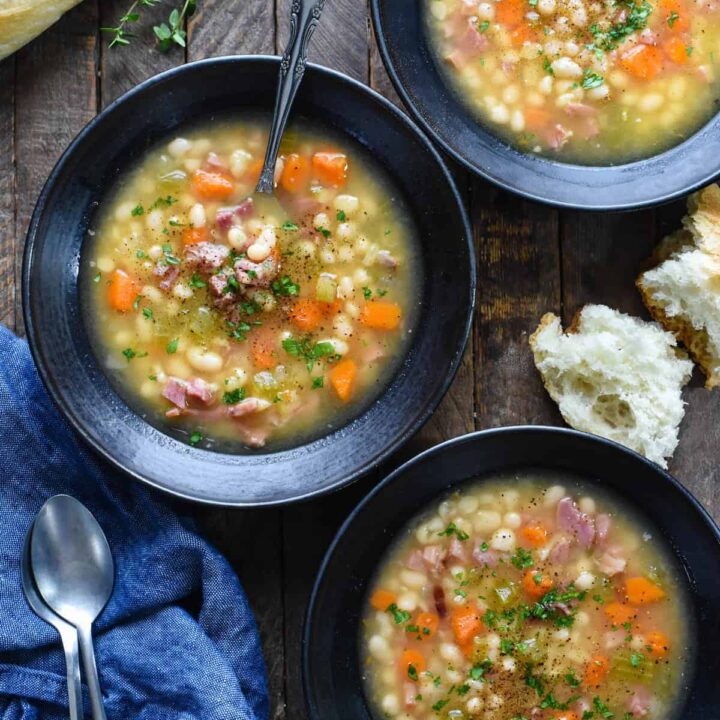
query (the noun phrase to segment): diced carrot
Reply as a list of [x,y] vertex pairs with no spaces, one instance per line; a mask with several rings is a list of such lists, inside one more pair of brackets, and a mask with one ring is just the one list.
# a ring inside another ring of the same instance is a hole
[[553,588],[553,582],[551,578],[543,574],[537,570],[529,569],[523,578],[522,583],[523,588],[528,595],[537,601]]
[[511,42],[514,47],[521,47],[524,43],[538,40],[537,39],[537,33],[535,28],[524,22],[513,29],[510,34]]
[[306,332],[314,332],[321,324],[321,323],[331,315],[339,311],[341,304],[337,300],[333,303],[329,303],[310,298],[298,298],[295,302],[289,313],[292,322],[300,329]]
[[273,368],[278,364],[275,351],[276,347],[276,332],[267,326],[262,326],[252,331],[249,335],[251,355],[253,364],[259,369],[266,370]]
[[314,175],[316,179],[326,186],[340,187],[344,186],[347,178],[348,164],[346,155],[334,152],[316,152],[312,158],[312,166]]
[[525,123],[527,128],[532,131],[537,131],[547,126],[550,120],[550,113],[546,110],[531,106],[527,106],[524,111]]
[[285,160],[283,171],[280,181],[280,185],[287,191],[291,193],[296,193],[302,191],[307,187],[310,180],[310,165],[307,158],[293,153],[288,156]]
[[401,665],[403,673],[412,679],[416,679],[410,675],[410,667],[414,667],[414,676],[417,677],[417,675],[425,670],[426,666],[425,660],[423,656],[419,651],[412,649],[408,649],[403,652],[401,660]]
[[548,532],[540,523],[526,526],[521,529],[520,534],[524,541],[529,545],[536,548],[544,546],[547,542]]
[[604,605],[604,612],[613,625],[620,626],[632,621],[637,615],[637,611],[633,608],[627,605],[615,602]]
[[642,577],[633,577],[627,579],[625,585],[626,596],[629,603],[633,605],[642,605],[659,601],[665,597],[665,592],[657,585],[646,578]]
[[254,184],[258,181],[264,165],[264,158],[261,157],[256,159],[247,166],[243,175],[243,180]]
[[428,612],[423,612],[418,614],[415,623],[418,627],[420,636],[424,639],[429,639],[436,633],[439,625],[439,617],[437,614]]
[[553,720],[579,720],[579,716],[575,712],[566,710],[560,711],[555,711],[553,715]]
[[479,634],[482,629],[482,622],[479,610],[476,606],[466,605],[452,610],[451,617],[451,627],[456,641],[462,646],[471,643],[474,637]]
[[665,657],[668,653],[669,649],[669,641],[667,636],[663,633],[658,631],[647,633],[646,638],[646,643],[649,648],[652,655],[657,658]]
[[679,65],[683,65],[687,63],[689,59],[686,43],[681,38],[676,35],[672,35],[663,44],[662,46],[665,53],[673,62]]
[[526,8],[526,3],[522,0],[500,0],[495,7],[495,18],[498,23],[508,26],[513,27],[521,24],[525,18]]
[[393,604],[397,602],[397,597],[395,593],[381,589],[377,589],[373,593],[370,599],[370,603],[373,608],[380,611],[385,611]]
[[399,326],[402,314],[400,306],[395,303],[372,301],[365,304],[361,310],[359,318],[360,322],[367,327],[374,329],[387,330],[394,330]]
[[690,26],[688,13],[682,0],[660,0],[660,8],[663,20],[671,32],[676,33],[682,33],[688,30]]
[[115,310],[121,312],[127,312],[133,309],[133,305],[139,293],[140,287],[137,281],[122,269],[115,269],[112,274],[108,287],[108,299],[111,307]]
[[340,361],[332,367],[329,374],[330,383],[338,397],[341,401],[346,402],[350,400],[353,394],[354,390],[355,379],[357,374],[357,364],[351,359],[347,358]]
[[192,182],[193,188],[196,194],[201,197],[207,199],[225,199],[232,194],[234,187],[232,181],[222,173],[216,172],[210,172],[198,169],[193,175]]
[[592,657],[587,666],[583,680],[584,685],[588,687],[597,687],[603,682],[609,670],[610,664],[608,658],[602,655],[597,655]]
[[206,227],[199,228],[189,227],[184,229],[182,236],[182,240],[185,245],[194,244],[207,241],[209,237],[209,233]]
[[663,56],[661,51],[656,47],[650,45],[638,44],[626,52],[621,57],[621,62],[624,68],[634,76],[644,80],[650,80],[660,73],[663,68]]

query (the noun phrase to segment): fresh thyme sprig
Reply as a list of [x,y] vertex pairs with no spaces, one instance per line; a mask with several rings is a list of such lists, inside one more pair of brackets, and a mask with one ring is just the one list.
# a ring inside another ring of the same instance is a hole
[[[195,12],[197,5],[197,0],[185,0],[180,8],[174,8],[169,15],[168,22],[153,26],[158,48],[161,52],[167,52],[174,44],[184,48],[186,44],[186,32],[183,28],[185,20]],[[140,20],[141,16],[140,10],[144,7],[155,7],[161,0],[134,0],[126,12],[118,21],[117,27],[101,27],[101,31],[113,35],[108,47],[128,46],[132,38],[137,36],[128,28]]]

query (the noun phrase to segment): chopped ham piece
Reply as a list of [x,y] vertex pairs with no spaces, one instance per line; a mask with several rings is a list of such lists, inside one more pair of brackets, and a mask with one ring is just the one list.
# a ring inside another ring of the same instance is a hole
[[417,702],[416,698],[418,694],[418,690],[414,683],[410,682],[405,682],[403,686],[403,694],[405,707],[409,709],[415,707]]
[[607,539],[612,525],[612,521],[609,515],[603,513],[596,515],[596,537],[595,541],[597,547],[602,547],[605,543]]
[[480,32],[477,25],[476,18],[468,18],[464,34],[456,40],[455,47],[456,49],[446,57],[446,61],[458,69],[462,69],[473,59],[480,56],[489,46],[489,42],[486,36]]
[[157,277],[161,278],[159,285],[160,288],[166,291],[170,290],[178,278],[180,271],[179,267],[176,265],[169,265],[162,263],[157,263],[152,273]]
[[247,198],[238,205],[234,206],[219,208],[216,213],[215,220],[217,227],[222,231],[226,232],[235,224],[245,218],[251,216],[254,212],[254,203],[252,198]]
[[212,403],[214,395],[210,384],[200,378],[190,378],[186,385],[187,385],[187,395],[188,397],[197,399],[203,403],[208,404]]
[[565,113],[571,116],[588,117],[596,117],[598,113],[597,109],[587,104],[576,102],[566,104],[565,109]]
[[627,562],[625,558],[620,555],[621,549],[616,547],[608,549],[598,558],[595,561],[600,571],[606,575],[613,576],[624,572]]
[[556,516],[557,518],[558,527],[562,530],[573,535],[580,546],[585,549],[589,548],[592,544],[595,536],[595,523],[593,518],[589,515],[580,511],[576,503],[569,497],[564,497],[558,504]]
[[255,263],[246,258],[239,259],[235,264],[236,275],[238,282],[242,285],[256,287],[267,287],[277,275],[279,268],[277,259],[273,253],[268,258],[260,263]]
[[425,565],[422,554],[421,550],[418,549],[413,551],[406,562],[406,566],[410,569],[417,571],[425,571]]
[[205,272],[211,272],[221,267],[229,256],[230,251],[227,246],[208,242],[201,242],[189,245],[185,249],[185,259],[188,264],[195,267],[199,270]]
[[398,267],[398,261],[391,255],[389,251],[386,250],[382,250],[377,253],[377,259],[378,263],[384,266],[389,268],[394,269]]
[[555,124],[552,128],[547,129],[545,133],[545,139],[549,147],[556,150],[561,149],[569,140],[573,133],[559,124]]
[[646,45],[657,45],[659,40],[658,34],[653,30],[649,28],[645,28],[639,35],[639,42]]
[[639,685],[633,688],[634,692],[628,699],[627,705],[628,711],[632,714],[634,718],[638,718],[646,716],[650,710],[652,699],[652,695],[647,687]]
[[439,575],[443,570],[447,552],[441,547],[437,545],[428,545],[423,548],[423,559],[427,570],[432,574]]
[[561,537],[554,545],[550,551],[549,556],[549,560],[552,564],[559,565],[565,564],[568,561],[571,547],[570,541],[566,537]]
[[252,398],[247,398],[236,404],[230,405],[227,409],[227,415],[234,418],[242,417],[254,413],[262,411],[270,407],[271,403],[265,400],[259,398],[251,397]]
[[184,381],[170,375],[163,389],[162,396],[168,400],[176,406],[176,408],[183,409],[187,408],[187,383]]
[[468,554],[465,545],[457,537],[453,537],[450,543],[448,554],[449,559],[462,563],[466,563],[468,560]]
[[481,567],[488,567],[492,568],[496,567],[499,561],[499,557],[496,551],[488,549],[483,549],[484,543],[478,543],[473,550],[472,556],[476,564]]
[[627,633],[623,628],[619,630],[609,631],[604,634],[603,639],[605,649],[611,651],[620,647],[624,644]]
[[206,164],[208,168],[215,171],[227,169],[228,166],[226,162],[219,157],[215,152],[210,152],[206,159]]
[[236,428],[245,444],[254,448],[259,448],[264,446],[270,433],[270,429],[268,428],[251,427],[242,423],[241,421],[238,421]]

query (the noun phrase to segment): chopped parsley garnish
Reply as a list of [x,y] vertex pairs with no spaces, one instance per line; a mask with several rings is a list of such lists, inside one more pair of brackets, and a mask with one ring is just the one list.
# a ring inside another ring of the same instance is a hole
[[511,558],[511,562],[516,568],[522,570],[534,566],[534,560],[531,552],[520,547],[519,547]]
[[465,541],[469,539],[469,535],[465,532],[459,529],[452,521],[443,531],[438,533],[438,536],[444,536],[449,537],[454,535],[461,541]]
[[413,664],[409,664],[408,666],[407,673],[408,677],[413,681],[417,681],[418,679],[418,675],[417,670]]
[[479,23],[478,28],[479,32],[483,33],[487,31],[488,30],[490,25],[489,21],[486,20]]
[[463,684],[463,685],[457,688],[456,689],[456,693],[461,696],[463,696],[468,693],[470,689],[470,685],[466,684]]
[[604,604],[604,599],[599,595],[594,595],[593,594],[592,599],[599,604]]
[[189,440],[189,445],[194,446],[201,442],[203,438],[202,434],[196,430],[190,435]]
[[163,207],[169,207],[173,204],[178,200],[170,195],[168,195],[164,197],[158,197],[150,207],[150,210]]
[[692,55],[694,48],[690,46],[688,46],[685,48],[686,54],[689,58]]
[[345,222],[347,218],[346,213],[342,210],[338,210],[336,216],[338,221],[343,222]]
[[598,87],[604,83],[604,77],[594,72],[587,68],[584,73],[582,82],[581,84],[583,89],[590,89]]
[[[238,341],[244,341],[252,328],[247,322],[241,321],[234,323],[227,320],[227,324],[230,329],[228,336]],[[257,322],[252,324],[258,324]]]
[[291,232],[296,231],[300,230],[299,229],[298,225],[295,224],[289,221],[286,221],[281,227],[283,230]]
[[133,302],[132,306],[134,311],[137,312],[139,308],[139,305],[142,299],[142,295],[138,294]]
[[131,348],[127,348],[122,351],[122,353],[126,358],[129,361],[136,357],[137,355],[136,351]]
[[489,546],[487,542],[483,542],[479,547],[481,552],[487,552],[489,548]]
[[143,250],[142,249],[138,249],[136,252],[136,258],[141,259],[145,257],[145,254]]
[[411,616],[410,612],[404,611],[399,609],[395,603],[393,603],[386,609],[393,617],[396,624],[403,624],[410,620]]
[[510,640],[506,638],[502,638],[500,644],[500,649],[501,653],[508,655],[512,653],[514,649],[514,643]]
[[528,662],[525,666],[525,682],[527,686],[535,690],[539,696],[543,696],[545,693],[545,689],[544,682],[541,676],[532,674],[533,664]]
[[378,289],[377,288],[376,293],[379,297],[384,297],[387,293],[389,291],[382,289]]
[[369,300],[372,296],[372,291],[371,289],[367,287],[363,287],[362,289],[363,295],[366,300]]
[[223,395],[223,400],[224,404],[231,405],[236,404],[240,402],[245,399],[246,393],[245,388],[237,388],[231,391],[226,391]]
[[324,387],[324,376],[318,376],[314,378],[313,377],[312,385],[312,389],[319,389]]
[[614,713],[611,712],[608,707],[604,704],[600,698],[596,696],[593,699],[593,705],[595,709],[605,720],[609,720],[614,717]]
[[564,676],[567,683],[572,687],[578,687],[581,682],[579,678],[571,671]]
[[101,273],[99,272],[93,277],[93,281],[97,283],[100,281],[101,277]]
[[184,227],[187,225],[184,223],[182,223],[178,221],[174,220],[170,219],[172,220],[169,220],[169,225],[173,227]]
[[173,247],[168,243],[164,243],[162,247],[163,252],[166,263],[173,265],[179,265],[181,260],[173,255]]
[[231,292],[240,290],[240,285],[235,275],[230,274],[227,278],[227,283],[222,293],[226,294]]
[[552,67],[552,65],[548,57],[546,55],[543,59],[543,67],[544,69],[549,75],[554,76],[554,71]]
[[157,375],[153,374],[148,376],[148,379],[155,382],[156,380],[157,382]]
[[468,676],[473,680],[477,681],[482,680],[485,674],[492,668],[492,664],[490,660],[485,660],[479,663],[475,663],[468,672]]
[[440,712],[449,702],[449,700],[445,699],[437,701],[432,707],[432,710],[436,712]]
[[319,226],[315,228],[316,231],[320,233],[326,238],[330,237],[331,233],[328,229],[321,226]]
[[680,17],[681,16],[677,13],[678,12],[672,11],[668,17],[667,20],[667,25],[671,28],[673,27],[675,23]]
[[418,633],[419,631],[419,626],[417,625],[407,625],[405,629],[406,632],[414,633]]
[[454,591],[455,596],[465,598],[467,597],[467,593],[461,589],[457,587]]
[[196,273],[194,273],[191,278],[189,282],[189,286],[196,288],[205,288],[207,285],[207,283],[201,279],[201,277]]
[[153,310],[150,308],[145,307],[147,308],[143,308],[142,313],[145,318],[150,320],[153,319]]
[[615,23],[607,32],[603,32],[597,24],[591,25],[590,30],[594,37],[595,41],[594,45],[603,50],[609,51],[613,50],[633,33],[646,27],[648,18],[654,7],[646,0],[637,3],[633,0],[622,0],[622,4],[629,8],[624,21],[620,23]]
[[273,293],[280,296],[297,296],[299,292],[299,285],[293,282],[289,276],[285,275],[278,280],[273,281],[271,285]]
[[644,660],[644,656],[640,653],[632,653],[630,656],[630,665],[636,668],[640,666]]
[[166,346],[166,352],[169,354],[175,354],[178,348],[179,338],[176,338],[168,342]]
[[144,209],[142,205],[138,204],[131,211],[131,215],[134,216],[140,216],[144,214]]
[[333,345],[329,342],[322,342],[314,343],[307,337],[300,340],[291,337],[283,340],[282,345],[284,350],[294,357],[305,360],[308,371],[311,371],[316,361],[325,358],[331,362],[339,357],[336,353]]

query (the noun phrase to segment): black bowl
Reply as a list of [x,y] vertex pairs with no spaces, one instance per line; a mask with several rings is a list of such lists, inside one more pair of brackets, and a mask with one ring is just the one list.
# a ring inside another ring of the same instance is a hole
[[83,130],[58,163],[41,194],[29,230],[23,266],[23,306],[29,341],[37,366],[50,394],[75,428],[100,453],[134,477],[186,498],[225,505],[248,506],[279,504],[316,495],[344,485],[372,468],[420,428],[447,390],[460,361],[469,334],[475,292],[475,263],[467,214],[445,164],[429,142],[405,116],[381,96],[349,78],[316,66],[309,66],[293,111],[300,117],[320,121],[334,132],[351,136],[384,167],[409,208],[418,231],[421,260],[421,308],[408,352],[383,394],[355,420],[328,435],[299,447],[274,453],[224,454],[191,447],[157,430],[132,411],[114,391],[91,350],[78,293],[78,272],[83,242],[95,207],[123,170],[132,165],[150,146],[186,123],[243,110],[270,111],[274,101],[279,59],[255,56],[212,59],[179,67],[146,81],[112,104]]
[[656,526],[686,577],[691,631],[694,635],[694,654],[699,660],[690,672],[684,706],[678,716],[688,720],[716,717],[720,706],[719,661],[720,629],[716,614],[720,603],[720,530],[696,499],[671,476],[638,454],[607,440],[566,429],[526,426],[484,431],[457,438],[430,449],[396,470],[370,493],[343,525],[323,560],[312,594],[304,628],[302,666],[306,699],[310,720],[370,720],[374,717],[363,692],[359,644],[359,626],[368,587],[385,552],[409,520],[455,486],[488,473],[503,472],[524,467],[547,468],[573,474],[609,489]]
[[669,201],[711,182],[720,172],[720,113],[683,143],[657,156],[622,165],[597,167],[568,164],[520,152],[482,126],[446,80],[429,43],[424,15],[425,2],[418,0],[372,0],[372,15],[376,36],[383,60],[395,87],[414,117],[444,149],[471,170],[502,187],[531,199],[559,206],[593,210],[616,210],[637,208]]

